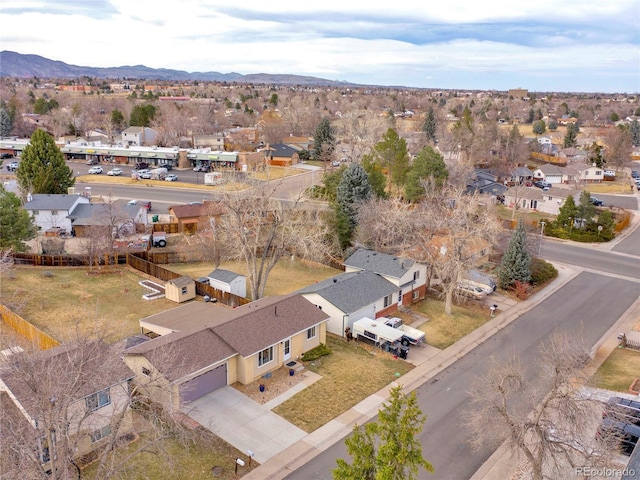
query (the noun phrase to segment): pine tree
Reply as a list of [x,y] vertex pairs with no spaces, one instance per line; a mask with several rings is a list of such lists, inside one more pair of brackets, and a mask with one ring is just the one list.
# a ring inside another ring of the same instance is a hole
[[639,123],[637,119],[634,119],[631,123],[629,129],[630,127],[630,132],[632,136],[632,141],[633,145],[640,145],[640,121]]
[[16,172],[18,183],[23,192],[42,194],[66,194],[69,187],[73,186],[75,182],[72,169],[67,166],[63,154],[51,136],[43,130],[37,129],[31,136],[29,144],[24,148],[19,167]]
[[528,283],[531,278],[531,257],[527,249],[527,242],[525,229],[522,220],[520,220],[512,236],[506,251],[502,258],[499,273],[499,283],[501,288],[506,289],[514,286],[516,281],[523,283]]
[[568,195],[563,205],[560,207],[558,215],[554,223],[555,223],[556,228],[568,229],[573,221],[574,221],[577,215],[578,210],[574,199],[572,195]]
[[10,115],[5,108],[0,108],[0,137],[5,137],[9,136],[13,128],[13,121]]
[[435,142],[436,138],[436,132],[437,124],[433,107],[430,106],[427,113],[422,129],[426,136],[428,141]]
[[389,128],[382,138],[381,141],[374,146],[374,155],[377,162],[384,168],[388,169],[391,181],[399,189],[404,187],[409,169],[409,156],[406,141],[398,135],[394,128]]
[[413,164],[407,178],[405,188],[405,198],[410,201],[418,201],[425,193],[425,189],[422,184],[422,180],[431,179],[431,185],[436,188],[442,187],[445,183],[448,177],[448,172],[442,156],[431,147],[427,146],[420,152],[414,160]]
[[26,250],[25,241],[35,237],[37,230],[34,224],[33,217],[22,207],[20,199],[14,194],[6,191],[0,184],[0,250],[11,248],[16,251],[22,251]]
[[417,437],[421,431],[426,420],[418,405],[416,393],[403,394],[401,386],[390,389],[390,397],[379,412],[378,421],[368,423],[364,427],[356,426],[352,435],[345,440],[348,452],[354,461],[349,465],[344,459],[337,459],[338,467],[333,470],[333,479],[338,480],[415,480],[421,468],[433,473],[433,466],[423,458],[422,447]]
[[371,188],[367,174],[361,165],[353,163],[346,168],[338,185],[336,193],[336,200],[335,209],[338,228],[337,234],[342,248],[346,248],[350,243],[355,229],[357,225],[357,214],[359,204],[369,199],[371,195]]
[[386,187],[387,179],[380,164],[374,160],[373,156],[369,154],[365,154],[362,158],[362,165],[368,176],[372,192],[377,198],[387,198]]
[[323,117],[316,128],[314,135],[314,158],[317,160],[327,161],[331,156],[335,147],[335,133],[328,118]]
[[579,129],[575,123],[569,123],[567,126],[566,133],[563,142],[563,147],[565,148],[574,147],[576,144],[577,134]]

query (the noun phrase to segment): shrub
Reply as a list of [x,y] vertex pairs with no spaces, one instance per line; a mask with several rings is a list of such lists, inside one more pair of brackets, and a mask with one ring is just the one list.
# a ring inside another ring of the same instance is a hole
[[312,361],[324,356],[328,355],[332,353],[330,348],[325,344],[320,344],[320,345],[305,353],[301,356],[302,361]]
[[533,258],[531,265],[531,283],[537,286],[541,285],[557,277],[558,273],[557,269],[551,264],[542,259],[538,258]]
[[530,285],[529,283],[523,282],[517,280],[515,281],[514,290],[517,298],[521,300],[525,300],[528,298]]

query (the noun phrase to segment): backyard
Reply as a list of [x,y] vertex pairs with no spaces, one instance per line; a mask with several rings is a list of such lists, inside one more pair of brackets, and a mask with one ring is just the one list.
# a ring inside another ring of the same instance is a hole
[[628,393],[629,388],[632,384],[640,375],[640,351],[622,348],[616,348],[609,356],[598,369],[596,373],[590,381],[591,386],[611,390]]

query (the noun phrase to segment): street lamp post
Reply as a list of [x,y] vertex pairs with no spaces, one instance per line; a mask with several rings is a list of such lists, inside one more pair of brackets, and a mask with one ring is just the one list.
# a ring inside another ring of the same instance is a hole
[[543,221],[541,221],[541,229],[540,236],[539,247],[538,256],[540,256],[541,252],[542,238],[543,240],[544,232],[545,222]]

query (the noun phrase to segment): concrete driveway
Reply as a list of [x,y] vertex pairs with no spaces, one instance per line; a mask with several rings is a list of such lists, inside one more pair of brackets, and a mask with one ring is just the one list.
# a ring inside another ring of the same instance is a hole
[[250,450],[254,453],[254,460],[260,463],[264,462],[305,437],[307,433],[270,411],[266,405],[261,405],[231,387],[227,386],[219,389],[183,407],[183,412],[245,454]]

